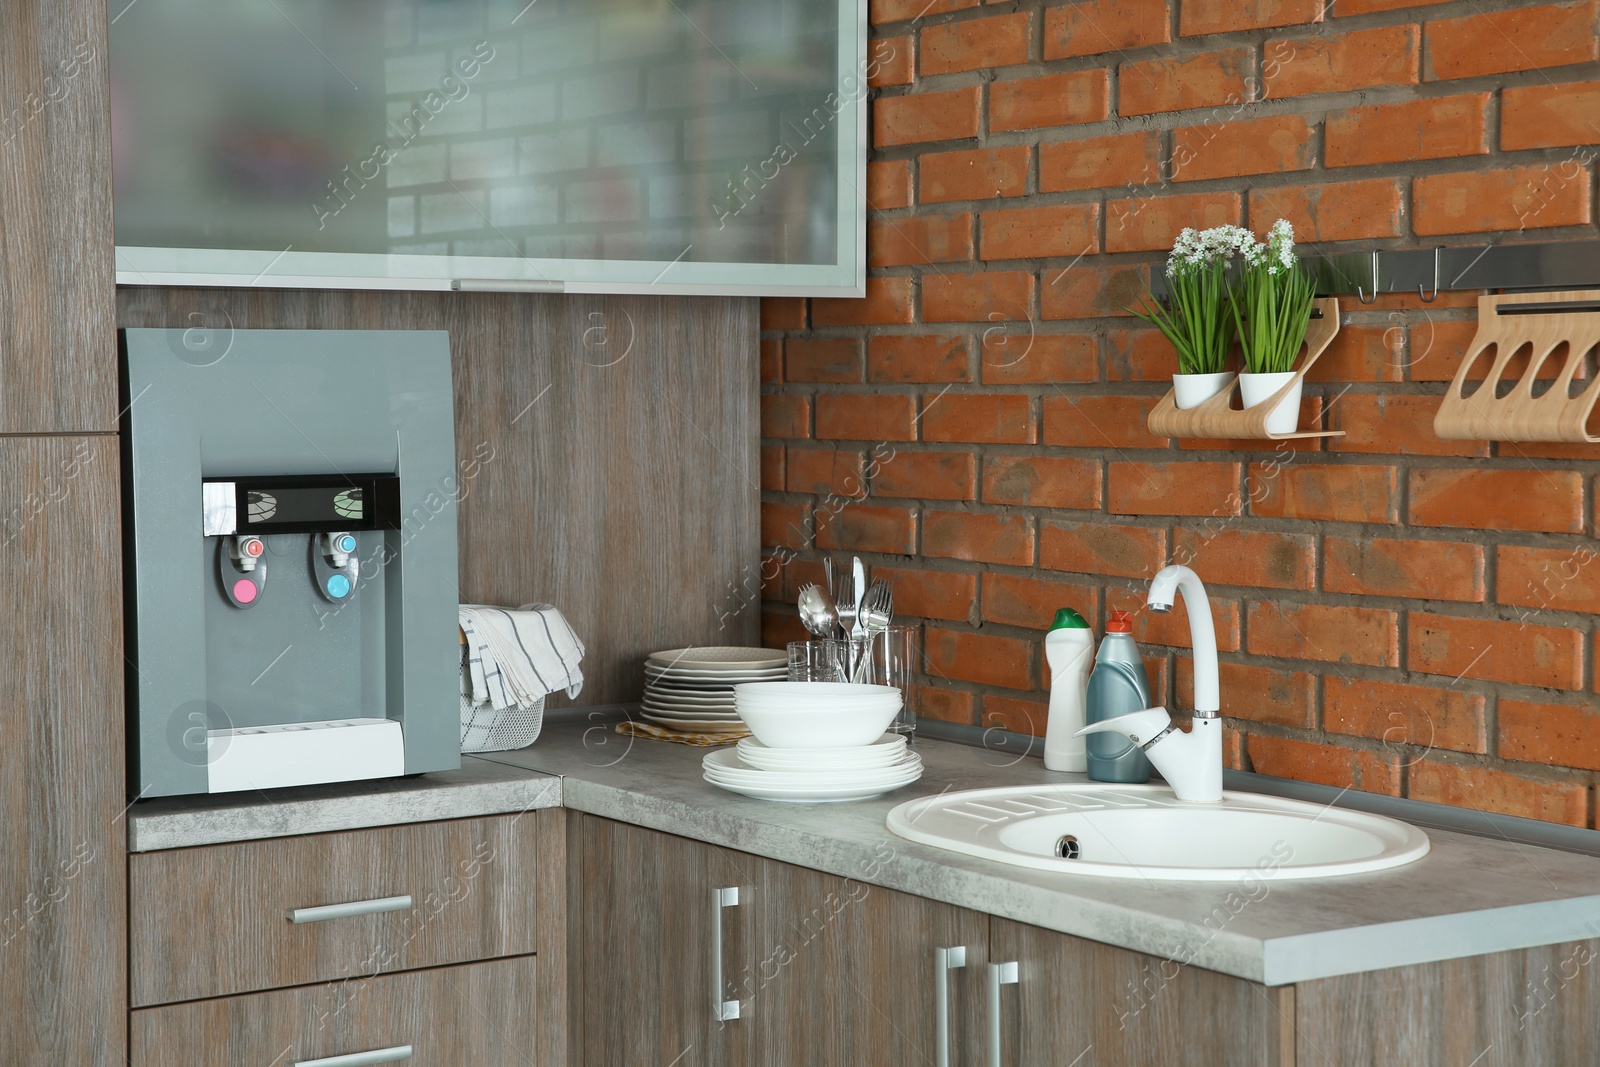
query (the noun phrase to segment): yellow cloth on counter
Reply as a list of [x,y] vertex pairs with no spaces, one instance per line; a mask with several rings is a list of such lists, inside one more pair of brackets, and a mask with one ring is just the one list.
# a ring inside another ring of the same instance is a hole
[[649,723],[626,721],[616,724],[615,732],[620,735],[645,737],[703,747],[717,746],[734,743],[744,737],[751,736],[748,731],[732,733],[701,733],[676,730]]

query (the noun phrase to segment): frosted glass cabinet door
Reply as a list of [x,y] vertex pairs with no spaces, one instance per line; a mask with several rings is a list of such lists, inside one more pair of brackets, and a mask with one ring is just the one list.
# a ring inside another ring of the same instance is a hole
[[124,284],[237,284],[372,288],[516,288],[597,292],[860,293],[864,275],[865,0],[201,0],[108,0],[118,282]]

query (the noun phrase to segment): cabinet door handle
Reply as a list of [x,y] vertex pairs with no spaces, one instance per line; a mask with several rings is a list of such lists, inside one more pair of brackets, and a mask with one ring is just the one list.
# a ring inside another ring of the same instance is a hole
[[737,999],[725,999],[726,990],[723,967],[724,943],[723,928],[723,909],[739,905],[739,889],[735,886],[714,889],[712,962],[713,1016],[716,1021],[730,1021],[741,1017],[741,1002]]
[[365,1067],[372,1065],[396,1062],[411,1059],[413,1052],[411,1044],[317,1059],[295,1061],[292,1067]]
[[1002,985],[1019,983],[1019,967],[1016,961],[1001,963],[990,963],[987,967],[988,1005],[988,1067],[1001,1067],[1002,1049],[1000,998]]
[[[410,909],[414,903],[410,895],[395,896],[319,906],[293,909],[288,912],[288,919],[295,924],[313,923],[334,919]],[[385,1062],[381,1061],[361,1061],[366,1062]]]
[[936,947],[935,985],[936,993],[936,1067],[950,1067],[949,974],[950,970],[966,967],[966,946]]

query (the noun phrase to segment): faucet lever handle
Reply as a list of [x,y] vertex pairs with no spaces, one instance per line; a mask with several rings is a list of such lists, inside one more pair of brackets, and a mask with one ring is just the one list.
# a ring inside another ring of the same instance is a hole
[[1165,707],[1155,707],[1110,718],[1093,723],[1075,732],[1074,737],[1092,733],[1111,732],[1122,733],[1137,745],[1145,745],[1159,736],[1171,726],[1171,718]]

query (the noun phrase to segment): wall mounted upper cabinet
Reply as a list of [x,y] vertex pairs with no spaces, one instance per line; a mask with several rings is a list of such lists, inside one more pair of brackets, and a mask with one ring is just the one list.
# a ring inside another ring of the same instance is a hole
[[389,289],[486,289],[627,293],[861,295],[864,286],[865,0],[234,0],[109,0],[117,283]]

